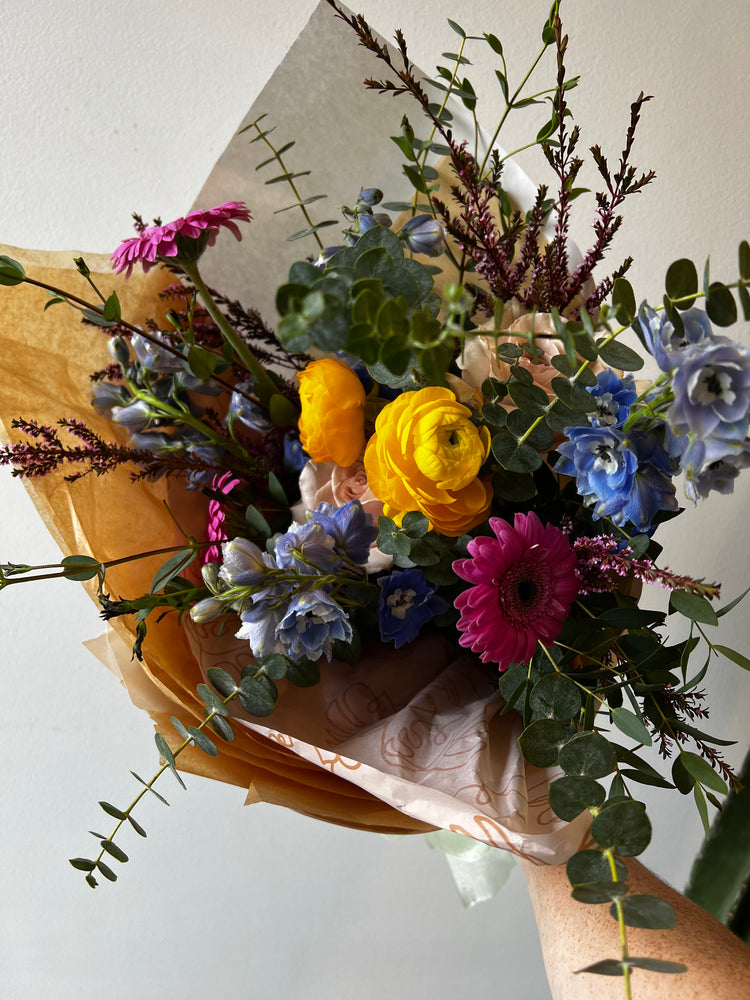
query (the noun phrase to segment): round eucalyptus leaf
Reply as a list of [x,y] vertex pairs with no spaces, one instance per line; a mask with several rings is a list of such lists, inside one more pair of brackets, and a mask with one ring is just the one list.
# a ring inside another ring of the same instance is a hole
[[[598,850],[590,849],[577,852],[567,862],[566,870],[569,880],[572,885],[595,882],[608,881],[612,878],[609,862],[606,857]],[[627,870],[625,866],[619,859],[615,859],[615,865],[618,881],[625,882],[627,878]]]
[[227,697],[237,691],[238,685],[234,678],[226,671],[220,668],[209,668],[207,672],[208,679],[213,686],[223,697]]
[[243,708],[248,714],[258,717],[270,715],[274,711],[275,702],[268,688],[258,680],[247,675],[241,680],[239,697]]
[[530,706],[536,714],[566,722],[579,713],[582,703],[579,691],[575,684],[568,678],[562,674],[552,673],[542,678],[534,687],[530,696]]
[[599,961],[581,969],[576,970],[576,974],[584,972],[609,976],[624,976],[624,970],[622,960],[608,959]]
[[541,719],[531,723],[523,732],[519,738],[519,745],[524,758],[529,763],[536,767],[545,767],[557,765],[559,749],[564,742],[566,737],[566,726],[562,722],[551,719]]
[[[691,260],[684,258],[673,262],[669,267],[666,274],[665,285],[666,292],[670,299],[675,300],[695,296],[699,288],[699,281],[695,264]],[[684,303],[681,308],[686,308],[692,303]]]
[[615,770],[617,762],[615,751],[607,740],[597,732],[586,732],[575,736],[560,749],[559,764],[568,775],[582,775],[594,778],[604,777]]
[[574,886],[571,896],[579,902],[590,904],[600,904],[610,902],[626,895],[628,891],[626,883],[608,881],[585,883]]
[[[671,929],[676,924],[676,914],[674,908],[666,901],[654,896],[646,894],[630,894],[621,903],[625,924],[632,927],[647,929]],[[617,919],[616,907],[613,905],[610,912]]]
[[620,856],[627,857],[639,855],[647,847],[651,837],[651,825],[641,804],[630,800],[622,802],[617,802],[606,808],[594,819],[591,828],[591,834],[596,842],[603,848],[611,848]]
[[559,818],[569,822],[573,820],[589,807],[602,805],[606,796],[605,788],[596,781],[590,777],[580,776],[564,776],[551,783],[549,790],[549,804]]
[[706,302],[706,311],[712,322],[718,326],[725,327],[733,325],[737,320],[737,307],[732,293],[726,286],[719,282],[715,282],[710,285]]

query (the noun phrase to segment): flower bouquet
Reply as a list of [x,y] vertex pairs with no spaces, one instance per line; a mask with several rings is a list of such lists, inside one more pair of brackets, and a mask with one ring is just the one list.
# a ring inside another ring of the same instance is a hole
[[[41,286],[57,320],[16,355],[29,417],[14,409],[18,384],[2,399],[3,416],[14,416],[2,460],[30,480],[68,554],[57,568],[4,564],[3,585],[55,575],[87,583],[110,627],[98,653],[119,671],[135,702],[153,715],[161,765],[128,806],[101,803],[115,826],[91,855],[72,859],[91,886],[117,878],[122,827],[143,833],[136,807],[165,771],[190,770],[247,787],[249,800],[279,803],[331,822],[390,833],[446,829],[568,871],[577,899],[610,903],[624,942],[626,926],[666,927],[674,918],[666,902],[627,892],[625,860],[646,849],[651,827],[637,795],[638,784],[669,786],[694,795],[702,815],[733,778],[710,737],[696,723],[704,713],[698,688],[715,654],[747,667],[745,655],[715,642],[708,630],[735,602],[716,608],[720,587],[660,565],[658,527],[680,512],[675,477],[683,473],[690,502],[730,489],[748,461],[749,351],[720,332],[750,310],[750,248],[740,246],[740,279],[723,285],[682,259],[669,266],[663,305],[640,304],[625,276],[628,260],[600,279],[594,274],[621,222],[620,205],[653,179],[630,163],[644,95],[635,100],[618,168],[592,149],[601,180],[591,249],[580,255],[568,238],[576,183],[578,130],[570,126],[566,41],[556,4],[542,29],[542,50],[557,54],[553,85],[535,94],[510,87],[501,42],[493,33],[472,39],[453,21],[460,48],[430,81],[417,78],[400,35],[395,53],[381,44],[364,20],[330,4],[393,76],[369,82],[373,88],[411,96],[422,119],[405,118],[394,140],[414,197],[395,203],[374,186],[353,192],[342,236],[329,243],[330,220],[317,221],[265,120],[255,119],[245,131],[306,220],[294,237],[317,241],[276,283],[277,329],[205,280],[204,262],[228,235],[241,236],[252,209],[235,200],[138,230],[111,255],[116,280],[88,258],[75,261],[85,294],[7,253],[0,262],[9,308],[23,309]],[[478,98],[463,68],[471,44],[487,45],[497,56],[508,110],[546,103],[549,117],[535,137],[557,179],[556,190],[540,187],[526,208],[513,197],[509,162],[493,137],[456,138],[452,124],[452,101],[473,114]],[[669,612],[690,622],[689,637],[670,642],[665,614],[640,605],[642,583],[658,583],[670,592]],[[53,375],[80,320],[99,329],[99,347],[72,359],[63,380]],[[625,945],[614,964],[628,986],[633,967],[679,972],[671,963],[629,957]],[[669,782],[640,753],[654,741],[675,758]],[[127,511],[129,528],[110,534],[100,512]],[[659,367],[655,380],[635,381],[647,353]],[[622,343],[633,330],[639,349]]]

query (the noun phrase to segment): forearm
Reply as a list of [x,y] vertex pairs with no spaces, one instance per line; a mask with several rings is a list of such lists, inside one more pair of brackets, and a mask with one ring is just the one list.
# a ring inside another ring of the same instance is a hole
[[[633,1000],[750,1000],[750,949],[704,910],[662,882],[634,859],[627,859],[628,885],[632,892],[656,895],[672,904],[677,914],[677,925],[668,932],[627,928],[628,950],[632,956],[658,958],[684,964],[689,971],[676,975],[664,975],[636,969],[632,972]],[[586,973],[576,976],[575,971],[602,959],[620,957],[617,923],[610,917],[608,904],[586,905],[573,900],[564,866],[542,867],[523,860],[522,865],[534,908],[548,977],[553,1000],[623,1000],[623,979]]]

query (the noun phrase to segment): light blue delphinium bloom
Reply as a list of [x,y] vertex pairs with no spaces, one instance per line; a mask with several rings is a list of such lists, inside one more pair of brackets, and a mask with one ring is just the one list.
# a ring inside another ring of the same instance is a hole
[[124,386],[105,381],[96,383],[92,399],[92,407],[98,415],[110,417],[114,408],[126,408],[132,398]]
[[713,435],[726,440],[730,435],[742,441],[746,437],[750,412],[750,350],[724,337],[688,346],[680,352],[678,365],[674,369],[672,380],[673,401],[665,417],[675,434],[688,434],[705,442]]
[[415,567],[401,571],[395,571],[388,576],[377,581],[381,591],[378,607],[380,637],[384,642],[392,641],[397,649],[414,639],[425,624],[437,615],[447,611],[449,607],[446,601],[437,595],[420,570]]
[[664,313],[657,313],[645,302],[640,306],[638,318],[648,349],[663,372],[669,372],[680,363],[680,354],[687,347],[706,341],[710,341],[713,337],[712,327],[706,313],[696,308],[692,308],[680,314],[683,326],[681,333],[676,330],[673,323],[665,317]]
[[[273,428],[273,424],[268,415],[267,411],[258,404],[235,391],[232,395],[227,419],[230,426],[237,419],[251,429],[263,433],[267,433]],[[254,392],[254,387],[252,381],[246,381],[235,387],[245,392]]]
[[659,510],[676,509],[675,490],[671,478],[673,461],[661,445],[657,431],[645,433],[633,432],[626,439],[617,427],[592,427],[567,428],[568,440],[558,448],[561,457],[554,470],[564,475],[575,476],[577,489],[587,505],[592,506],[594,518],[607,517],[617,524],[632,523],[639,532],[648,533],[653,530],[651,521]]
[[597,384],[589,388],[589,393],[596,399],[597,409],[589,414],[589,420],[597,426],[612,426],[621,427],[627,418],[631,406],[638,396],[633,377],[629,375],[620,380],[612,369],[607,369],[597,376]]
[[[172,352],[161,348],[151,341],[136,333],[131,337],[131,345],[141,366],[152,372],[165,373],[175,373],[183,370],[182,360]],[[163,335],[156,333],[151,333],[152,337],[159,341],[164,340]]]
[[219,578],[232,587],[244,587],[253,586],[260,583],[271,569],[276,568],[272,558],[268,553],[262,551],[256,544],[247,539],[239,537],[223,543],[221,547],[222,557],[222,564],[218,572]]
[[135,432],[144,430],[156,416],[147,402],[143,400],[136,400],[125,406],[112,406],[110,414],[110,420]]
[[315,512],[307,512],[309,521],[322,526],[326,533],[334,539],[335,551],[358,565],[364,565],[369,558],[371,545],[379,533],[372,517],[365,511],[360,501],[354,499],[338,508],[324,502],[320,504]]
[[254,657],[261,657],[276,653],[287,653],[286,648],[279,639],[278,632],[281,619],[289,607],[289,600],[279,593],[279,587],[272,586],[253,595],[251,602],[245,602],[239,614],[243,624],[235,634],[236,638],[248,641]]
[[340,566],[340,559],[335,550],[335,540],[322,524],[309,521],[302,525],[294,524],[289,531],[277,539],[275,549],[276,561],[279,568],[290,570],[303,575],[316,574],[320,575],[336,571]]
[[353,635],[352,628],[345,611],[331,596],[321,590],[308,590],[296,593],[278,624],[277,637],[285,653],[293,660],[298,660],[306,657],[311,660],[318,660],[322,655],[331,660],[333,643],[337,640],[349,643]]
[[445,246],[444,242],[446,233],[445,228],[439,221],[428,215],[417,215],[408,220],[397,235],[403,240],[410,252],[432,256],[437,256],[444,252]]
[[681,468],[686,477],[686,495],[696,504],[699,498],[705,498],[713,491],[723,494],[732,494],[734,487],[734,482],[742,469],[750,467],[750,438],[742,439],[736,436],[725,439],[714,436],[706,441],[692,439],[683,456]]

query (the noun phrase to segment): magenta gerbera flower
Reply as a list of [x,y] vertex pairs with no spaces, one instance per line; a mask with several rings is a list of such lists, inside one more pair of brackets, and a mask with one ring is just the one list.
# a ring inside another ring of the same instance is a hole
[[244,202],[228,202],[210,209],[194,211],[187,215],[165,225],[156,225],[142,230],[137,236],[123,241],[111,256],[115,273],[127,270],[126,278],[130,276],[134,264],[141,263],[145,272],[161,259],[186,256],[191,260],[197,260],[207,245],[213,245],[220,228],[227,228],[241,241],[241,233],[235,221],[251,222],[250,212]]
[[457,625],[462,634],[458,642],[480,655],[482,662],[497,662],[502,671],[513,663],[523,663],[531,659],[538,642],[548,647],[559,634],[578,590],[575,572],[576,558],[565,535],[556,527],[542,524],[537,515],[532,512],[526,515],[516,513],[513,526],[499,518],[490,518],[489,523],[495,537],[481,536],[472,540],[467,547],[472,557],[453,562],[454,573],[473,585],[458,596],[454,604],[461,614]]

